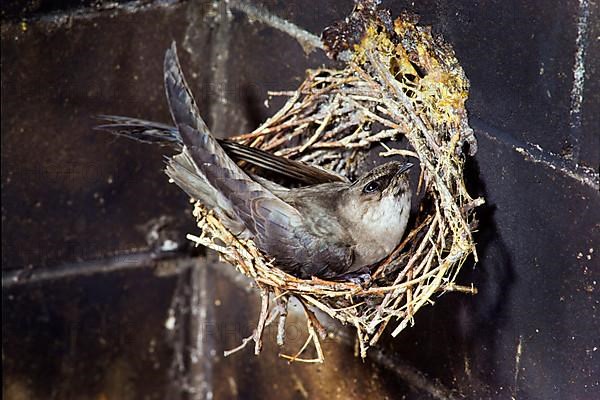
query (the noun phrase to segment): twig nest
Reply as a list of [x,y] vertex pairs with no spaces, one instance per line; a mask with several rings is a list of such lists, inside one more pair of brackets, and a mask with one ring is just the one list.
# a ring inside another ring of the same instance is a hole
[[[468,123],[465,102],[468,96],[468,81],[451,48],[439,38],[433,38],[429,28],[417,26],[413,17],[403,16],[392,23],[388,15],[367,3],[358,6],[344,23],[337,23],[324,32],[324,41],[332,56],[344,54],[346,65],[344,69],[320,69],[308,71],[306,79],[296,91],[274,94],[290,96],[285,106],[253,132],[233,138],[240,142],[327,168],[354,177],[362,157],[371,147],[385,141],[407,139],[408,148],[387,150],[380,155],[387,156],[398,154],[419,159],[421,170],[418,190],[422,192],[418,213],[403,242],[373,270],[372,278],[367,284],[297,278],[282,271],[250,241],[242,241],[230,233],[203,205],[196,203],[194,213],[202,232],[200,236],[187,235],[190,239],[217,251],[241,273],[253,279],[260,290],[262,306],[257,329],[235,352],[253,340],[256,354],[260,351],[262,333],[265,326],[279,319],[278,343],[283,345],[287,300],[294,296],[303,307],[307,317],[308,340],[295,356],[282,356],[295,361],[323,362],[320,340],[323,330],[313,311],[318,310],[341,322],[355,327],[361,356],[365,358],[368,347],[374,346],[388,325],[393,337],[413,323],[414,314],[426,304],[433,304],[432,297],[448,291],[477,292],[473,287],[457,285],[455,279],[466,258],[472,253],[477,261],[472,233],[473,211],[484,199],[471,199],[465,188],[463,177],[464,153],[475,154],[476,142]],[[302,357],[303,352],[312,343],[317,353],[313,358]]]

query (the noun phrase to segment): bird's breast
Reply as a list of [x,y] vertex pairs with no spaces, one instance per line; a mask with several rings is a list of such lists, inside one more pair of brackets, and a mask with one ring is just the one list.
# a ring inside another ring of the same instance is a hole
[[399,198],[390,196],[381,199],[377,207],[370,207],[362,214],[360,226],[356,226],[356,231],[354,236],[356,245],[355,250],[356,259],[354,265],[358,268],[376,263],[391,253],[400,242],[404,234],[408,221],[410,209],[410,196],[407,194]]

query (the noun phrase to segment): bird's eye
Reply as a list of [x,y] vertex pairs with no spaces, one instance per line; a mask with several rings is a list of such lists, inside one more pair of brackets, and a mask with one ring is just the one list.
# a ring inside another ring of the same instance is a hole
[[380,190],[380,186],[378,182],[374,181],[375,182],[371,182],[364,187],[363,192],[369,194],[369,193],[373,193]]

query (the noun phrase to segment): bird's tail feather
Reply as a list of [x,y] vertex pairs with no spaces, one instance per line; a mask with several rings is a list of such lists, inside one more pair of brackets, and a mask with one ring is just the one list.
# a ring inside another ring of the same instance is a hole
[[180,151],[182,147],[182,138],[177,128],[168,125],[141,119],[110,115],[100,115],[96,117],[106,123],[95,127],[95,129],[100,130],[107,131],[118,136],[126,137],[141,142],[170,146]]

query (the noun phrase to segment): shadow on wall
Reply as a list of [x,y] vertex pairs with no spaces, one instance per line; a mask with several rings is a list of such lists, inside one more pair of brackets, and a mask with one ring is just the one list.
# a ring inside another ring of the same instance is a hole
[[[475,234],[479,259],[479,263],[473,268],[466,267],[462,282],[472,282],[478,290],[478,294],[471,298],[465,298],[461,301],[462,305],[458,325],[465,344],[466,355],[473,355],[476,359],[471,360],[471,371],[475,372],[471,379],[471,385],[477,386],[482,385],[495,388],[502,387],[511,387],[513,382],[500,382],[501,378],[494,371],[503,356],[498,353],[496,332],[500,332],[509,319],[509,305],[512,289],[516,281],[516,276],[512,257],[498,229],[494,215],[496,210],[495,204],[487,202],[476,211],[480,226]],[[479,164],[475,158],[469,158],[465,165],[465,179],[468,191],[473,197],[482,196],[489,202],[485,183],[481,178]]]

